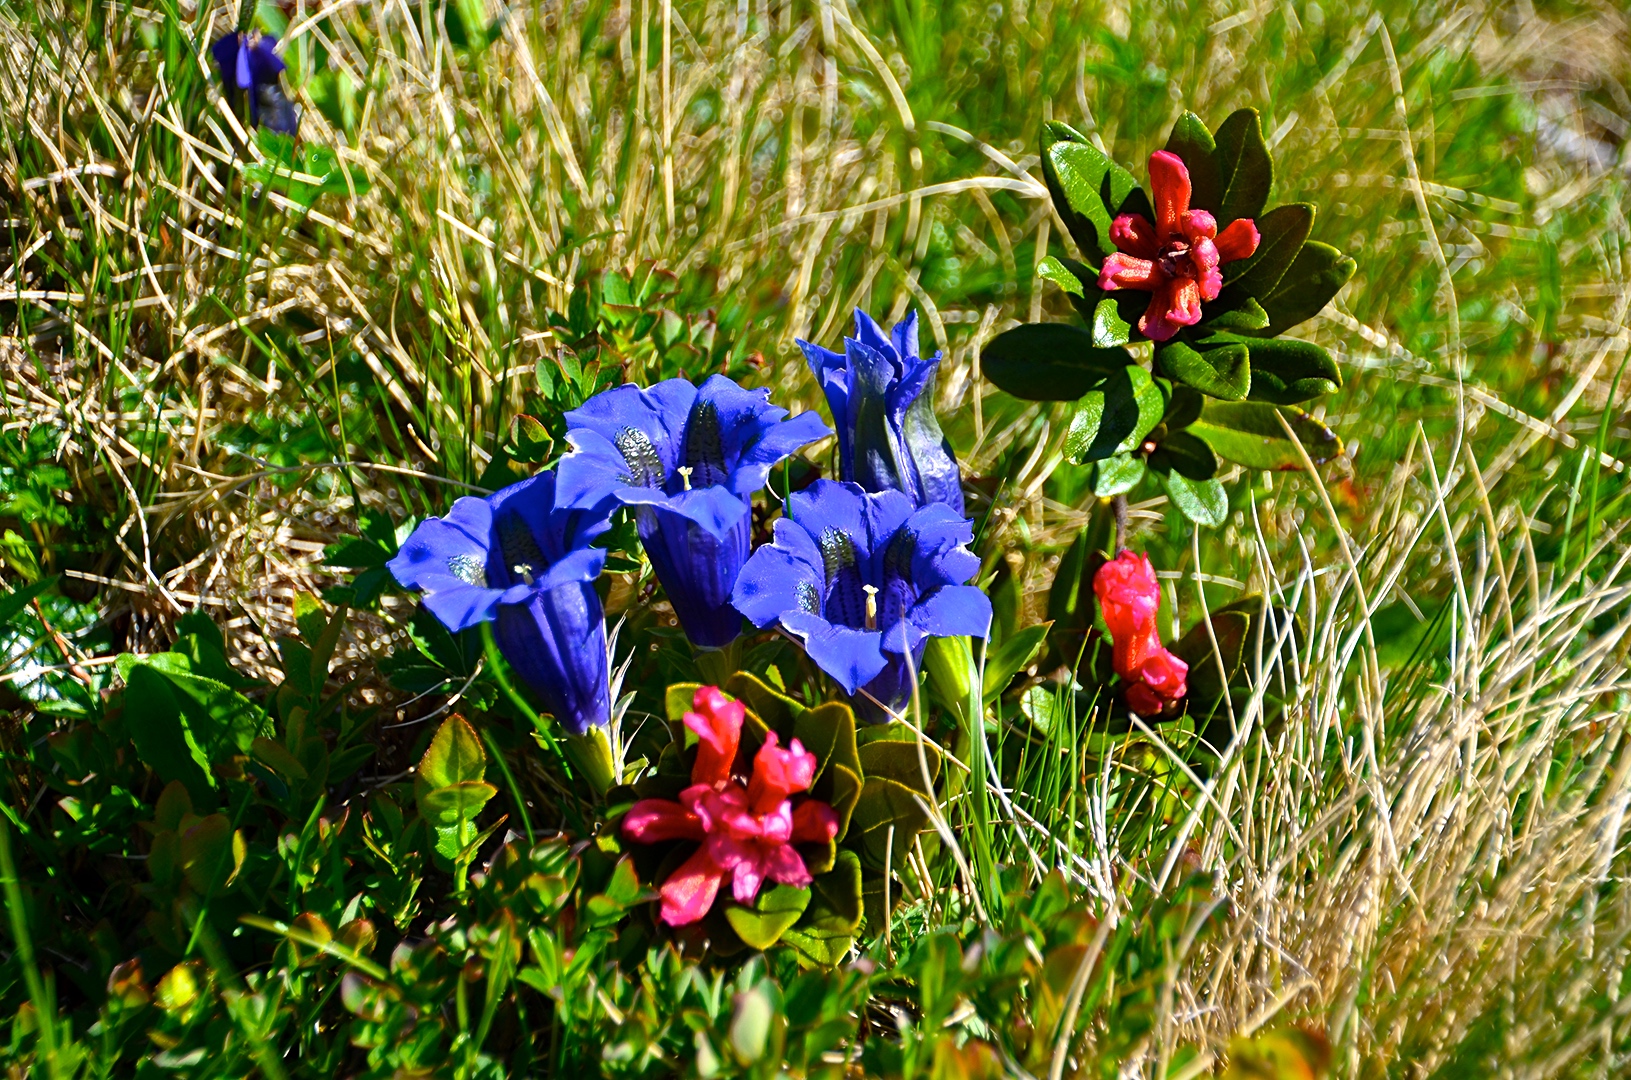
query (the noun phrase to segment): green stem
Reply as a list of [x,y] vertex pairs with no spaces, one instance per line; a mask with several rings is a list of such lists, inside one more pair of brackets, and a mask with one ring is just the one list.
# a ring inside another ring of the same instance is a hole
[[0,872],[13,940],[16,944],[29,996],[37,1018],[41,1055],[53,1080],[61,1074],[56,1045],[56,1011],[54,989],[41,974],[37,966],[21,888],[12,854],[10,824],[6,815],[0,815]]

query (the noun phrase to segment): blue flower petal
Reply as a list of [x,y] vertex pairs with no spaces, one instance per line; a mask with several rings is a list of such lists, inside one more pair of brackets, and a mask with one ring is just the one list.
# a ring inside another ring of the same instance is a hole
[[606,549],[589,547],[572,551],[553,562],[543,576],[536,579],[535,584],[538,589],[548,590],[573,582],[592,582],[597,579],[603,570],[607,555]]
[[696,523],[716,539],[722,539],[738,527],[751,513],[749,505],[725,488],[717,486],[686,491],[670,496],[659,492],[640,489],[625,489],[619,494],[624,504],[657,507]]
[[783,613],[781,623],[789,632],[803,639],[809,658],[852,695],[883,671],[887,661],[880,648],[882,635],[875,631],[857,630],[841,626],[834,626],[818,616],[800,611]]
[[[906,316],[891,329],[890,340],[899,356],[909,364],[909,358],[919,356],[919,343],[916,310],[908,310]],[[938,362],[938,355],[933,363]]]
[[731,489],[744,497],[763,488],[776,464],[806,445],[833,433],[815,412],[805,412],[773,425],[756,444],[750,447],[741,455],[731,485]]
[[784,612],[797,611],[820,615],[824,578],[821,554],[815,542],[799,524],[783,517],[775,522],[773,542],[754,551],[738,576],[732,595],[732,605],[755,625],[762,628],[777,620]]
[[988,635],[992,614],[991,602],[980,589],[972,586],[953,585],[939,588],[925,595],[909,614],[907,621],[929,636],[942,637],[963,636],[984,637]]
[[[658,579],[688,638],[697,646],[719,649],[734,640],[742,630],[742,616],[731,604],[732,591],[749,553],[752,519],[744,504],[740,517],[721,535],[715,535],[702,525],[674,509],[677,499],[665,504],[638,507],[636,518],[638,532]],[[693,501],[693,508],[703,507],[714,496],[735,501],[720,487],[684,495],[705,497]]]
[[550,589],[534,591],[528,604],[505,604],[498,609],[494,630],[501,652],[520,679],[570,733],[581,734],[591,726],[605,725],[610,719],[608,660],[603,610],[597,593],[590,584],[573,583]]

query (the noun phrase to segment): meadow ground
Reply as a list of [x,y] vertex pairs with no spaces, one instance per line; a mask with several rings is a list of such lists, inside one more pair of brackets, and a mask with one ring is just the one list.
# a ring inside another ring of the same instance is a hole
[[[929,866],[874,948],[892,958],[933,927],[973,917],[964,899],[995,862],[1057,868],[1109,911],[1134,877],[1159,892],[1185,870],[1209,874],[1221,921],[1205,940],[1162,938],[1149,1007],[1131,1036],[1078,985],[1047,1069],[1086,1069],[1098,1044],[1130,1075],[1195,1075],[1223,1059],[1233,1039],[1292,1019],[1324,1033],[1335,1076],[1618,1076],[1631,1063],[1631,894],[1624,886],[1631,787],[1627,401],[1631,18],[1614,3],[1178,3],[670,0],[261,4],[260,24],[284,37],[306,181],[274,181],[219,91],[206,48],[237,16],[223,5],[13,1],[0,10],[0,363],[4,367],[0,481],[8,658],[0,698],[8,770],[7,939],[0,980],[14,1060],[45,1065],[41,1002],[62,999],[61,1038],[109,1053],[111,1023],[90,1034],[113,967],[141,949],[175,962],[205,946],[139,928],[152,887],[110,860],[145,858],[141,829],[162,784],[127,790],[120,854],[74,852],[55,751],[119,681],[115,655],[168,650],[196,607],[225,629],[228,660],[245,679],[282,683],[303,594],[351,588],[329,685],[382,712],[365,739],[375,752],[332,804],[403,779],[459,686],[407,692],[380,665],[406,642],[414,598],[324,559],[358,531],[377,539],[560,450],[560,414],[605,382],[723,371],[808,410],[821,399],[793,339],[836,345],[857,305],[888,321],[914,308],[943,359],[937,402],[979,516],[983,578],[1011,629],[1044,620],[1056,567],[1095,503],[1060,449],[1067,412],[1011,398],[980,378],[980,348],[1014,321],[1072,318],[1065,296],[1034,273],[1043,256],[1072,251],[1040,177],[1036,136],[1045,119],[1067,120],[1136,172],[1185,108],[1214,124],[1236,107],[1258,108],[1277,167],[1276,199],[1316,205],[1314,236],[1355,255],[1359,273],[1322,315],[1298,330],[1340,358],[1345,385],[1320,406],[1347,454],[1317,471],[1233,475],[1229,522],[1197,530],[1156,498],[1131,506],[1131,534],[1159,567],[1174,632],[1242,594],[1268,593],[1301,614],[1294,654],[1233,709],[1234,740],[1198,773],[1177,737],[1150,730],[1107,747],[1057,723],[984,815],[954,821],[975,865]],[[205,1031],[174,1008],[164,1034],[85,1067],[102,1076],[147,1063],[203,1076]],[[568,802],[529,742],[507,744],[510,798],[541,833],[561,823]],[[662,678],[695,677],[683,656],[639,675],[639,709],[661,712]],[[306,1035],[288,1070],[343,1052],[340,1036]],[[990,1037],[972,1006],[946,1022],[974,1039]]]

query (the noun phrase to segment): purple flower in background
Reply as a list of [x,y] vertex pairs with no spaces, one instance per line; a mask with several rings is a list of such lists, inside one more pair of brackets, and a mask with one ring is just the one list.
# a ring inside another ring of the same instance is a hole
[[296,134],[300,113],[284,93],[280,80],[285,64],[275,51],[276,36],[256,33],[230,32],[216,41],[210,48],[230,100],[236,106],[241,97],[248,95],[251,123],[290,135]]
[[749,551],[751,516],[748,498],[766,484],[772,466],[801,447],[831,433],[813,412],[789,418],[787,410],[768,404],[768,390],[746,390],[722,375],[713,375],[698,387],[683,379],[668,379],[646,390],[630,384],[600,393],[566,416],[570,451],[559,464],[561,504],[592,507],[610,498],[634,509],[638,535],[686,635],[696,646],[719,649],[741,633],[741,617],[730,601],[732,588]]
[[865,311],[855,310],[856,336],[846,339],[842,355],[801,340],[797,341],[829,402],[839,439],[840,479],[857,483],[867,491],[897,490],[908,494],[918,506],[942,502],[961,515],[964,509],[960,473],[954,453],[941,430],[932,407],[932,386],[941,355],[925,360],[919,354],[916,314],[911,312],[886,335]]
[[[758,627],[776,622],[803,641],[808,656],[853,696],[863,689],[889,708],[898,708],[912,692],[909,670],[918,672],[928,637],[985,636],[991,619],[991,603],[980,589],[964,584],[978,572],[979,559],[964,546],[972,540],[972,524],[942,503],[915,509],[910,498],[899,492],[866,493],[856,484],[822,480],[787,499],[787,516],[775,522],[774,541],[757,549],[741,572],[733,596],[737,608]],[[861,710],[881,719],[876,709],[861,701]]]
[[610,504],[583,510],[557,506],[557,475],[546,471],[485,498],[465,497],[456,500],[446,517],[428,519],[417,528],[387,566],[400,584],[423,591],[425,606],[453,632],[493,620],[497,645],[517,675],[573,735],[609,721],[608,654],[601,601],[593,586],[603,567],[606,551],[588,545],[609,527]]

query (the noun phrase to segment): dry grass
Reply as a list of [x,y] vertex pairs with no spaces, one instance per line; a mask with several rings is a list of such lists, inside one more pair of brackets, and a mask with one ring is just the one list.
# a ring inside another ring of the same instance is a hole
[[[782,397],[814,403],[793,337],[832,341],[856,304],[893,317],[916,305],[947,358],[940,389],[950,428],[976,474],[1002,476],[991,546],[1013,548],[1031,593],[1045,589],[1054,552],[1082,515],[1043,490],[1058,464],[1059,416],[1010,402],[978,380],[978,347],[1012,321],[1065,310],[1029,273],[1060,235],[1029,147],[1044,114],[1090,127],[1123,159],[1137,161],[1183,103],[1211,117],[1242,103],[1266,109],[1278,157],[1364,270],[1313,331],[1354,373],[1328,414],[1359,449],[1323,486],[1276,478],[1216,537],[1150,536],[1192,618],[1199,570],[1286,598],[1305,618],[1287,720],[1264,729],[1258,701],[1234,703],[1243,736],[1206,786],[1172,851],[1084,853],[1107,864],[1136,853],[1153,873],[1190,844],[1232,902],[1229,938],[1180,969],[1167,1024],[1139,1071],[1155,1073],[1166,1038],[1197,1037],[1213,1048],[1284,1010],[1328,1026],[1343,1076],[1617,1075],[1631,1041],[1620,983],[1631,948],[1623,847],[1631,782],[1626,638],[1631,616],[1622,502],[1559,556],[1559,501],[1582,502],[1576,467],[1603,468],[1605,502],[1622,491],[1624,417],[1608,399],[1628,347],[1624,217],[1627,18],[1607,3],[1562,16],[1472,3],[1355,11],[1207,5],[1019,4],[989,25],[959,9],[931,49],[910,43],[862,5],[535,3],[510,7],[480,57],[456,48],[428,5],[295,6],[293,68],[315,47],[362,90],[354,129],[339,130],[305,97],[304,139],[335,147],[372,189],[304,212],[280,194],[241,200],[230,174],[249,147],[197,51],[168,58],[140,38],[162,11],[119,4],[106,32],[87,37],[81,5],[16,6],[0,13],[0,171],[10,255],[0,255],[6,430],[50,426],[77,499],[109,523],[101,550],[46,555],[137,651],[162,646],[175,616],[199,603],[226,620],[249,672],[268,676],[296,594],[334,582],[317,561],[363,506],[401,520],[476,482],[498,440],[566,346],[549,320],[589,268],[655,263],[678,274],[693,305],[740,309],[740,335]],[[1521,158],[1492,196],[1475,185],[1486,163],[1448,125],[1491,123],[1483,105],[1517,95],[1534,106],[1533,138],[1496,152]],[[1389,603],[1432,610],[1449,604],[1438,654],[1401,663],[1370,619]],[[347,647],[365,681],[405,608],[389,597],[380,616],[358,619]],[[1116,51],[1116,34],[1167,72],[1153,91]],[[180,22],[202,45],[228,14],[183,7]],[[912,103],[931,76],[908,57],[940,63],[945,99]],[[945,287],[946,250],[986,284]],[[990,89],[955,89],[958,62]],[[1165,519],[1159,502],[1136,508],[1141,523]]]

